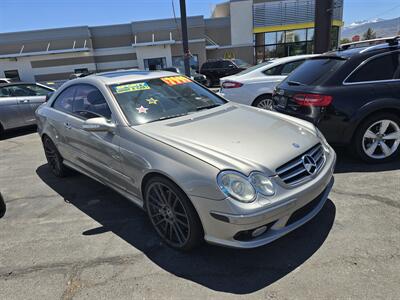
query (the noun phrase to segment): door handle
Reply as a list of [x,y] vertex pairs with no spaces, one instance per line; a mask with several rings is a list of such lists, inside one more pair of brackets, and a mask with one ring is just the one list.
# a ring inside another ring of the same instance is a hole
[[65,128],[70,129],[72,128],[71,124],[67,122],[64,123]]
[[25,100],[19,100],[19,103],[28,103],[31,101],[27,99],[23,99]]

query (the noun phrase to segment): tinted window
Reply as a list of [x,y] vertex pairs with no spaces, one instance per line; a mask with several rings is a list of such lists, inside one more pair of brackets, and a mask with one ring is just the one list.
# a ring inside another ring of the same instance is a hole
[[25,85],[27,86],[23,86],[23,88],[28,90],[34,94],[34,95],[39,96],[45,96],[49,93],[53,91],[50,89],[45,88],[37,85]]
[[11,93],[8,87],[2,87],[4,88],[0,88],[0,97],[11,97]]
[[291,81],[300,83],[306,85],[317,85],[323,82],[328,78],[347,61],[342,59],[336,58],[314,58],[306,61],[302,64],[295,70],[289,75],[285,82]]
[[280,73],[280,71],[282,67],[283,66],[279,65],[268,69],[262,72],[266,75],[269,76],[275,75],[279,75]]
[[347,82],[362,82],[369,81],[390,80],[395,78],[396,71],[399,67],[399,60],[400,56],[398,53],[381,56],[373,59],[367,62],[363,65],[348,78]]
[[53,105],[54,108],[59,110],[68,112],[72,112],[73,99],[76,88],[74,87],[76,86],[72,86],[67,88],[58,95]]
[[100,91],[96,87],[89,85],[79,85],[76,87],[76,91],[73,103],[73,107],[72,110],[74,114],[76,114],[85,119],[97,117],[104,117],[110,120],[111,116],[111,112],[107,103],[104,97]]
[[304,60],[299,60],[301,61],[296,61],[285,64],[284,65],[281,71],[281,75],[283,75],[285,76],[291,73],[292,72],[304,62]]
[[228,61],[221,61],[218,67],[223,68],[228,68],[234,66],[234,64],[232,62]]

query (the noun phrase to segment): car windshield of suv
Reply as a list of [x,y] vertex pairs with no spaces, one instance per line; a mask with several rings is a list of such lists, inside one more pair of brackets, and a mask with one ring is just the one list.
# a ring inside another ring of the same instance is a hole
[[291,73],[287,78],[285,82],[290,85],[312,85],[310,86],[318,85],[325,81],[326,79],[346,62],[346,60],[338,58],[332,58],[314,58],[306,61]]
[[251,65],[246,62],[240,59],[233,59],[232,61],[240,68],[246,68],[251,67],[249,66]]
[[193,82],[188,78],[184,76],[173,76],[119,84],[110,86],[112,92],[128,120],[131,125],[136,125],[178,117],[202,110],[208,109],[222,105],[226,103],[226,101],[204,88]]

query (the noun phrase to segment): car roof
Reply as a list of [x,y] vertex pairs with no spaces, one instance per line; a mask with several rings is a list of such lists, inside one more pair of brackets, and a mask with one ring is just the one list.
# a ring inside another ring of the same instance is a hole
[[7,83],[0,83],[0,87],[10,86],[19,85],[35,85],[38,83],[32,82],[11,82]]
[[87,76],[74,79],[72,79],[73,82],[77,82],[86,81],[83,79],[89,79],[101,81],[104,84],[108,85],[119,84],[129,82],[154,79],[162,77],[175,76],[180,76],[176,74],[178,73],[167,71],[149,71],[134,69],[129,70],[122,70],[106,72],[91,74]]
[[377,44],[379,45],[366,46],[354,48],[352,48],[344,50],[338,50],[327,52],[321,55],[321,56],[325,57],[329,56],[332,57],[336,57],[345,59],[357,56],[372,56],[381,53],[383,53],[400,49],[400,45],[399,45]]

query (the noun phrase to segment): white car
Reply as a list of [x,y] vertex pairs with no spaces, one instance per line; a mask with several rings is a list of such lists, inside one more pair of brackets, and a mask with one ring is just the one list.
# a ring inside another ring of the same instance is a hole
[[295,69],[303,63],[307,59],[316,55],[300,55],[289,57],[274,59],[249,68],[237,74],[226,77],[220,79],[221,88],[219,94],[223,97],[234,102],[266,109],[270,109],[272,104],[272,94],[275,87],[283,80]]

